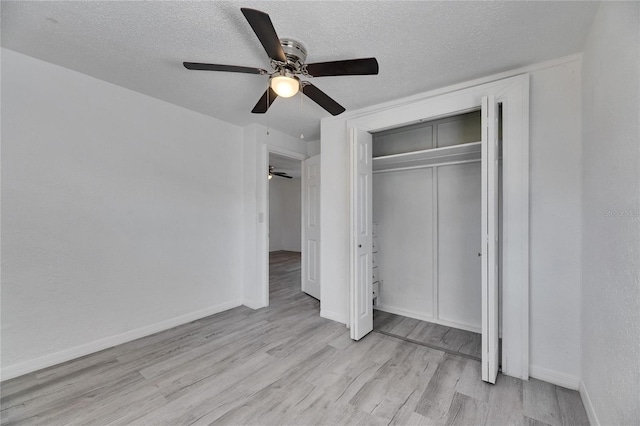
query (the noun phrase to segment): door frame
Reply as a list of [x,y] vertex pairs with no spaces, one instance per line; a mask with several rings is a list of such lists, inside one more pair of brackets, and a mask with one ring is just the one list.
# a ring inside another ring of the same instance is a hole
[[[294,151],[289,150],[273,145],[265,144],[262,148],[262,154],[263,161],[258,172],[263,176],[259,181],[262,186],[261,193],[265,195],[258,200],[258,211],[264,212],[264,222],[266,226],[262,226],[259,236],[260,242],[257,246],[258,253],[257,258],[259,263],[258,267],[258,271],[263,271],[257,275],[261,281],[259,288],[262,288],[262,306],[266,307],[269,306],[269,226],[270,222],[269,213],[269,181],[268,177],[269,167],[269,155],[273,153],[281,156],[290,158],[301,162],[307,158],[307,156]],[[301,256],[305,256],[304,247],[301,247]]]
[[[497,102],[502,105],[503,145],[502,168],[503,178],[502,233],[501,274],[503,281],[501,298],[502,304],[502,373],[523,379],[529,378],[529,73],[515,76],[421,99],[413,98],[347,119],[346,129],[356,128],[369,132],[380,131],[476,110],[481,106],[483,96],[494,95]],[[349,295],[353,295],[355,283],[351,279]],[[351,311],[348,316],[350,322],[353,317]],[[352,272],[355,265],[351,264]],[[353,308],[350,301],[349,309]]]

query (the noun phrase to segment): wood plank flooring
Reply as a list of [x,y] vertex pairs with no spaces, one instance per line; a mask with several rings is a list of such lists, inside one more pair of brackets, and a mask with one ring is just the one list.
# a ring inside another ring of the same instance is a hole
[[422,345],[471,358],[480,361],[481,357],[481,334],[402,316],[374,309],[374,331]]
[[526,382],[501,375],[496,385],[481,383],[479,362],[373,332],[358,342],[351,341],[344,325],[320,318],[318,301],[300,292],[300,262],[298,253],[279,252],[271,255],[270,306],[259,310],[240,307],[94,354],[1,383],[1,425],[212,425],[401,425],[449,424],[454,425],[587,425],[588,421],[578,393],[532,379]]

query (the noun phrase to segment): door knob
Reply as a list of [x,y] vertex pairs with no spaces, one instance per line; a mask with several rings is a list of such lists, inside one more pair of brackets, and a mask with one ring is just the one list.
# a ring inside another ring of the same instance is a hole
[[363,246],[360,244],[357,246],[360,248]]

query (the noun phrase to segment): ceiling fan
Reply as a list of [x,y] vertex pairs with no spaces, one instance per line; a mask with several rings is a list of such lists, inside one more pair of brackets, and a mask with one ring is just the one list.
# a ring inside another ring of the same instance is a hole
[[247,8],[241,8],[242,12],[263,46],[269,57],[273,72],[258,68],[240,66],[186,62],[182,63],[188,70],[222,71],[265,75],[269,75],[269,86],[253,109],[251,113],[265,113],[278,96],[286,98],[293,96],[300,91],[334,116],[344,112],[345,108],[308,81],[303,81],[297,76],[314,77],[355,75],[377,75],[379,69],[377,60],[373,57],[367,58],[312,63],[306,64],[307,51],[305,47],[300,41],[289,38],[279,39],[268,14],[258,10]]
[[274,170],[274,166],[269,166],[269,168],[268,179],[272,179],[273,176],[284,177],[282,178],[292,179],[292,176],[290,176],[283,172],[275,172]]

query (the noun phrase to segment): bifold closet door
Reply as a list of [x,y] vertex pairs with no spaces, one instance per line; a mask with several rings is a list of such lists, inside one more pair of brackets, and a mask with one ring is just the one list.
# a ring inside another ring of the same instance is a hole
[[498,292],[499,261],[498,256],[498,231],[499,227],[498,192],[499,173],[498,154],[498,106],[493,95],[482,98],[482,150],[481,154],[482,178],[482,233],[481,237],[482,245],[482,380],[495,383],[497,376],[499,363],[498,359],[499,355]]
[[350,128],[351,150],[351,246],[350,252],[352,272],[350,287],[350,307],[351,339],[358,340],[373,330],[372,273],[372,143],[372,135],[363,129]]

